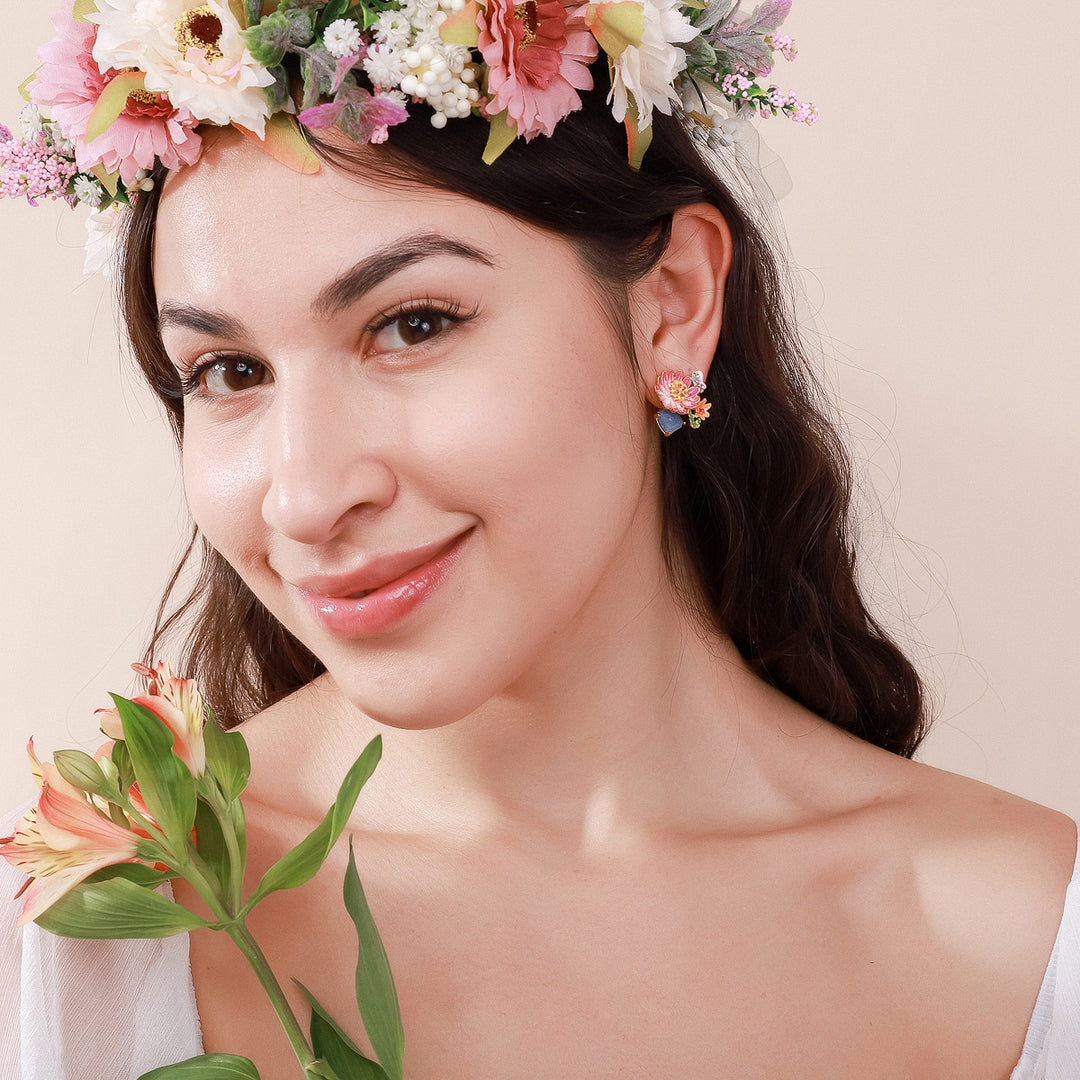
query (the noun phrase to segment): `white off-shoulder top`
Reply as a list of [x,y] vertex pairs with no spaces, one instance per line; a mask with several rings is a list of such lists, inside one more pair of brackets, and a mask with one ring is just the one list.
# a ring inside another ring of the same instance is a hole
[[[80,941],[56,937],[31,924],[21,929],[16,926],[20,905],[8,900],[26,879],[0,858],[0,1080],[134,1080],[143,1073],[202,1053],[200,1026],[189,962],[187,934],[159,940]],[[1010,1080],[1078,1080],[1080,1076],[1080,851],[1067,894],[1061,923],[1020,1057]]]

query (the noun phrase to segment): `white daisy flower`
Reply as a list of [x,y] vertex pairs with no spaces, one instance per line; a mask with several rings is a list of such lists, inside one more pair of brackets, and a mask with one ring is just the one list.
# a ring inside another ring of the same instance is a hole
[[360,29],[354,20],[342,18],[331,23],[324,32],[323,39],[324,46],[329,53],[337,59],[343,59],[347,57],[354,56],[360,51],[362,44]]
[[412,31],[408,18],[400,11],[387,11],[382,13],[376,18],[373,28],[375,40],[382,44],[398,47],[403,47],[407,45],[410,39]]
[[614,75],[609,99],[615,119],[622,122],[627,114],[629,98],[633,100],[638,113],[638,129],[643,130],[650,125],[653,108],[670,115],[672,104],[680,103],[672,87],[676,78],[686,67],[686,53],[678,44],[692,41],[699,33],[681,11],[679,0],[643,0],[644,25],[641,46],[627,46],[614,65]]
[[400,49],[387,45],[380,44],[371,48],[362,62],[365,71],[373,86],[387,88],[396,87],[408,70],[403,58],[403,53]]
[[36,105],[28,104],[20,112],[20,125],[22,138],[27,141],[31,141],[44,130],[40,111]]
[[167,95],[175,108],[186,108],[198,119],[221,125],[236,124],[263,136],[270,105],[262,88],[273,84],[273,74],[256,62],[245,47],[240,27],[226,2],[212,0],[193,7],[189,0],[97,0],[97,11],[86,16],[99,27],[92,55],[102,71],[135,67],[146,73],[145,90]]
[[415,27],[425,27],[434,23],[435,16],[439,9],[439,0],[403,0],[400,10]]
[[442,52],[450,71],[456,74],[460,74],[471,59],[471,51],[467,46],[458,44],[450,44],[443,42],[442,47]]
[[104,196],[104,192],[100,183],[86,175],[77,175],[73,182],[73,188],[76,198],[82,203],[96,208]]

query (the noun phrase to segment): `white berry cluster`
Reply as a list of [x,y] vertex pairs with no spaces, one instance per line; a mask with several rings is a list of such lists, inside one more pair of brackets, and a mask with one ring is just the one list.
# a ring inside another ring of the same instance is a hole
[[373,43],[363,61],[363,66],[374,87],[387,90],[395,88],[432,107],[431,124],[438,129],[444,127],[449,119],[466,117],[481,103],[477,66],[473,63],[471,51],[465,46],[444,42],[439,35],[439,27],[448,15],[463,8],[467,0],[406,0],[398,10],[386,12],[379,16],[373,27]]

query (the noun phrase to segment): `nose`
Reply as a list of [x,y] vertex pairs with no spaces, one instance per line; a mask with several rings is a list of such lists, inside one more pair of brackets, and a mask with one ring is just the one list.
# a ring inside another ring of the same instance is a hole
[[349,392],[312,377],[280,381],[275,388],[274,404],[263,418],[268,485],[262,503],[262,519],[275,531],[297,542],[312,545],[334,540],[354,519],[372,515],[393,503],[398,483],[375,433],[383,426],[376,417],[368,416]]

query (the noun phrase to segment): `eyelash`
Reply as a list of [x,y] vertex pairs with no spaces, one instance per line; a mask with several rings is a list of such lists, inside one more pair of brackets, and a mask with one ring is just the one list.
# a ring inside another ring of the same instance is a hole
[[453,325],[459,325],[474,319],[478,312],[478,305],[466,310],[463,304],[456,300],[440,301],[428,297],[408,301],[382,315],[365,329],[368,335],[373,336],[397,322],[414,315],[433,315],[447,319]]
[[[204,375],[217,364],[232,361],[238,361],[246,359],[243,354],[228,352],[207,353],[205,360],[199,364],[188,374],[180,376],[180,393],[183,398],[196,397],[204,393],[203,380]],[[204,396],[215,397],[219,395],[207,394]],[[252,360],[255,365],[261,362]]]
[[[413,316],[428,315],[448,320],[451,325],[459,325],[474,319],[479,309],[477,305],[468,310],[459,301],[437,301],[431,298],[410,300],[381,316],[365,328],[365,334],[373,336],[403,319]],[[185,398],[199,395],[204,392],[203,381],[205,374],[219,363],[250,359],[250,363],[261,365],[261,361],[246,357],[240,353],[222,351],[206,354],[205,359],[187,374],[180,376],[180,393]]]

